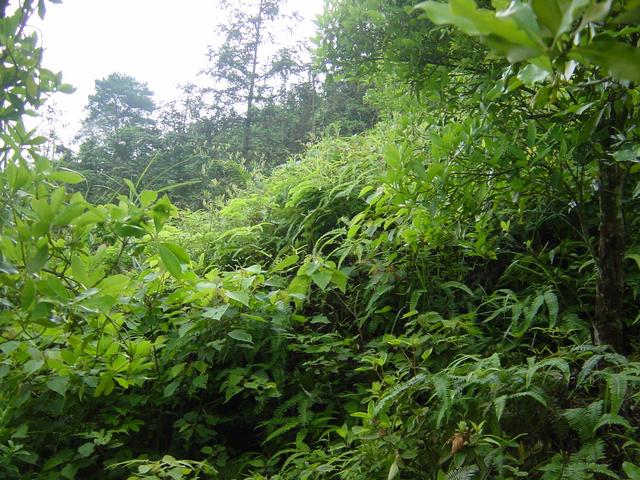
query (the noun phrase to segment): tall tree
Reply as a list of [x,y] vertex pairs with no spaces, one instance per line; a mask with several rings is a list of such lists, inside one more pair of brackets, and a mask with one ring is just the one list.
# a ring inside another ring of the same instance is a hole
[[228,19],[216,28],[222,39],[221,47],[209,49],[210,66],[204,71],[216,82],[213,88],[215,103],[226,106],[227,114],[242,108],[242,138],[240,152],[244,158],[250,157],[252,127],[255,120],[255,111],[259,104],[269,98],[274,86],[271,81],[280,71],[276,66],[284,64],[272,61],[271,56],[265,47],[274,42],[273,27],[276,22],[283,19],[281,8],[286,0],[243,0],[239,2],[232,2],[228,0],[220,0],[219,7],[228,13]]
[[85,108],[87,113],[78,136],[83,139],[77,156],[73,159],[86,176],[89,183],[89,198],[104,201],[123,187],[123,179],[138,179],[154,157],[154,153],[160,144],[160,134],[151,115],[155,109],[152,94],[147,85],[131,76],[119,73],[113,73],[108,76],[95,82],[95,93],[89,96],[88,104]]
[[119,73],[113,73],[108,76],[95,82],[95,93],[89,96],[88,104],[85,109],[87,114],[82,124],[81,137],[105,138],[116,133],[120,128],[137,126],[142,127],[150,126],[153,122],[150,116],[156,108],[152,98],[153,93],[149,89],[146,83],[140,82],[131,76]]

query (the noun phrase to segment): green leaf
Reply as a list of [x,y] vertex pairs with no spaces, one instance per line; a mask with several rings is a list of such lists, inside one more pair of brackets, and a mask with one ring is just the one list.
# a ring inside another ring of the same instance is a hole
[[53,305],[48,302],[37,302],[33,308],[31,312],[31,320],[36,323],[46,326],[51,327],[57,326],[56,324],[50,321],[51,313],[53,310]]
[[594,22],[599,22],[605,20],[611,9],[612,4],[612,0],[606,0],[601,2],[593,1],[591,5],[584,14],[582,20],[583,24]]
[[93,452],[95,448],[95,444],[92,442],[86,442],[78,448],[78,452],[80,456],[84,458],[89,456]]
[[109,276],[103,279],[97,287],[99,288],[102,295],[118,297],[118,296],[122,295],[129,285],[131,279],[125,275],[120,274]]
[[272,269],[273,272],[278,272],[284,270],[289,267],[297,263],[299,259],[299,255],[293,254],[286,257],[273,266]]
[[37,282],[37,288],[40,293],[53,301],[59,301],[63,302],[69,299],[70,297],[69,291],[67,290],[65,286],[59,278],[51,276],[51,277],[45,279]]
[[346,293],[347,283],[348,279],[348,275],[343,272],[339,270],[335,270],[332,275],[331,282],[337,286],[342,293]]
[[623,374],[609,374],[606,378],[607,391],[610,408],[610,414],[617,415],[625,399],[627,391],[627,377]]
[[496,13],[496,17],[503,19],[509,18],[513,19],[518,26],[522,29],[533,42],[543,49],[546,47],[542,37],[541,29],[538,23],[536,15],[532,7],[529,3],[517,1],[512,1],[505,8],[501,9]]
[[52,172],[47,176],[51,180],[71,184],[76,184],[85,181],[84,176],[77,172],[67,169],[61,168]]
[[48,245],[46,243],[38,249],[33,257],[28,261],[26,265],[26,269],[28,273],[36,273],[40,271],[46,265],[49,255],[48,249]]
[[181,338],[192,329],[196,327],[197,325],[196,323],[191,321],[187,321],[181,325],[178,331],[178,337]]
[[80,467],[81,466],[73,463],[70,463],[60,470],[60,475],[64,478],[68,480],[74,480],[78,471]]
[[617,151],[613,155],[614,159],[619,162],[636,162],[638,158],[637,154],[631,149],[627,147],[627,149]]
[[90,284],[88,276],[84,263],[81,258],[77,255],[73,255],[71,258],[71,269],[73,277],[75,280],[86,286]]
[[630,480],[640,480],[640,466],[638,466],[632,463],[628,462],[624,461],[626,462],[623,462],[622,466],[624,473],[628,476]]
[[[505,41],[527,52],[522,59],[542,53],[543,49],[537,34],[532,33],[537,29],[532,12],[520,14],[521,18],[519,22],[515,20],[514,15],[509,10],[501,12],[499,17],[495,11],[484,9],[479,9],[473,0],[450,0],[448,4],[442,4],[432,1],[428,1],[418,4],[416,8],[423,9],[432,22],[438,25],[449,24],[456,26],[469,35],[488,37],[492,35],[499,38],[504,45]],[[528,32],[518,24],[523,21],[532,32]],[[522,8],[531,8],[523,6]]]
[[397,463],[395,460],[391,465],[388,473],[387,480],[392,480],[397,476],[399,472],[399,468]]
[[80,203],[76,203],[67,206],[61,210],[58,214],[56,214],[52,220],[52,225],[57,226],[66,226],[70,224],[72,220],[73,220],[80,216],[85,210],[86,206]]
[[[65,94],[70,94],[75,92],[76,90],[77,89],[70,84],[66,83],[60,83],[62,84],[58,85],[57,90],[58,91]],[[56,1],[52,1],[52,3],[59,3]]]
[[536,83],[540,83],[547,79],[550,74],[550,72],[537,66],[532,64],[528,64],[518,72],[517,78],[524,84],[528,86],[532,86]]
[[148,232],[143,228],[137,225],[125,224],[119,223],[114,226],[114,232],[119,236],[123,238],[130,237],[137,238],[141,238],[145,236]]
[[171,215],[172,208],[174,208],[171,203],[168,197],[165,194],[154,206],[152,211],[152,215],[157,232],[161,231],[164,225]]
[[164,398],[173,396],[173,395],[177,389],[181,382],[180,378],[174,380],[170,383],[164,388],[163,394]]
[[225,291],[225,295],[229,298],[230,298],[248,307],[249,306],[250,298],[249,294],[245,292],[239,291]]
[[69,381],[68,377],[55,376],[50,380],[46,383],[47,388],[55,392],[64,397],[69,386]]
[[35,283],[29,278],[25,283],[22,290],[21,295],[21,304],[22,308],[26,310],[30,308],[33,304],[36,298],[36,294]]
[[216,307],[210,307],[206,308],[202,314],[202,318],[208,318],[214,320],[220,320],[226,311],[228,310],[229,306],[228,304],[224,304]]
[[557,0],[532,0],[531,4],[539,23],[548,31],[548,36],[555,37],[560,25],[562,19],[562,15]]
[[554,292],[549,290],[544,292],[544,297],[545,303],[549,312],[550,326],[555,326],[558,317],[559,309],[557,297]]
[[588,121],[584,123],[578,135],[578,145],[584,144],[590,140],[593,134],[597,129],[601,119],[604,112],[604,107],[598,111],[594,115],[590,117]]
[[502,395],[494,400],[494,408],[496,416],[499,422],[500,418],[501,419],[504,409],[506,405],[507,397],[507,395]]
[[182,276],[182,271],[180,262],[178,258],[173,251],[166,246],[166,244],[158,244],[158,250],[162,263],[167,271],[173,276],[179,280]]
[[34,373],[44,366],[44,362],[45,363],[43,359],[33,359],[28,361],[24,364],[22,368],[23,372],[27,375],[30,375]]
[[100,380],[94,392],[94,396],[98,397],[102,395],[107,396],[112,392],[115,386],[115,382],[114,382],[111,374],[103,374],[100,378]]
[[38,94],[38,86],[33,76],[34,75],[28,74],[30,75],[27,75],[26,83],[26,87],[27,95],[32,98],[36,98]]
[[331,271],[323,268],[315,272],[311,276],[312,280],[317,286],[323,290],[325,290],[331,280],[333,275]]
[[199,388],[202,389],[206,388],[206,387],[208,380],[208,374],[201,374],[192,379],[192,386],[197,389]]
[[176,244],[167,242],[163,242],[162,245],[173,253],[180,262],[188,265],[190,262],[190,258],[188,254],[184,248]]
[[236,329],[231,331],[226,335],[238,341],[250,343],[253,343],[252,337],[253,336],[244,330],[240,329]]
[[608,74],[618,80],[625,81],[636,82],[640,82],[640,50],[624,43],[608,40],[595,41],[587,46],[577,47],[572,50],[570,56],[579,60],[584,59],[606,70]]
[[556,30],[554,38],[554,43],[559,39],[561,35],[569,31],[575,22],[586,8],[591,2],[591,0],[571,0],[556,2],[560,9],[561,16],[559,17],[560,21]]
[[146,207],[153,203],[157,199],[158,195],[159,194],[155,191],[147,190],[143,190],[140,194],[140,202],[143,207]]

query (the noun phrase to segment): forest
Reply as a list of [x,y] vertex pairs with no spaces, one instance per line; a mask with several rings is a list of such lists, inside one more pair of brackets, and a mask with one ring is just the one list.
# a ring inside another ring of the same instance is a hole
[[0,479],[345,480],[640,479],[640,0],[326,0],[313,38],[270,49],[274,36],[298,17],[284,12],[285,0],[221,0],[218,7],[228,15],[216,28],[224,42],[210,48],[201,75],[209,83],[184,85],[180,99],[158,106],[148,85],[123,71],[96,80],[74,148],[32,126],[54,93],[74,91],[61,74],[47,69],[43,41],[29,24],[61,0],[0,1]]

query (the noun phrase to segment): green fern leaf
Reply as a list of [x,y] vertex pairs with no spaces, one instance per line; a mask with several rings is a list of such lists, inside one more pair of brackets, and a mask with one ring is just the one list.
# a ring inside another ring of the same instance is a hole
[[470,465],[468,466],[461,467],[452,471],[447,474],[447,480],[472,480],[476,475],[479,469],[476,465]]
[[562,414],[567,420],[573,430],[577,432],[580,439],[583,443],[587,443],[593,440],[595,428],[602,415],[603,407],[603,401],[597,401],[584,408],[577,408],[565,410]]
[[600,354],[596,354],[591,357],[585,361],[577,379],[577,384],[579,385],[583,383],[586,379],[590,377],[600,361],[605,357]]
[[621,426],[628,430],[632,430],[633,428],[628,422],[628,421],[621,416],[607,413],[607,414],[602,415],[600,419],[594,427],[594,435],[597,430],[603,426],[608,425],[616,425]]
[[610,413],[613,415],[617,415],[625,398],[627,390],[627,376],[623,373],[616,374],[608,374],[606,377],[607,391],[610,408]]
[[267,437],[262,443],[263,444],[267,443],[273,439],[278,437],[290,430],[294,429],[300,425],[297,418],[293,418],[291,422],[284,425],[275,430],[269,435]]
[[550,290],[546,290],[544,294],[544,298],[549,314],[549,322],[550,320],[549,326],[554,327],[557,321],[559,310],[558,299],[554,292]]
[[544,294],[539,294],[541,295],[536,296],[527,311],[527,319],[530,323],[537,314],[539,310],[545,302],[546,299]]

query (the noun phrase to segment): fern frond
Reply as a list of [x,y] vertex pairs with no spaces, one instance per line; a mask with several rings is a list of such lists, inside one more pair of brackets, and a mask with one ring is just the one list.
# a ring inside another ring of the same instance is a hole
[[476,465],[468,465],[470,466],[465,466],[455,469],[457,470],[452,471],[447,474],[447,480],[472,480],[476,475],[479,469]]
[[594,430],[602,414],[603,406],[603,401],[597,401],[584,408],[577,408],[565,410],[562,414],[567,420],[573,430],[577,432],[582,442],[586,443],[592,440],[594,435]]
[[262,443],[263,445],[267,443],[273,439],[282,435],[288,431],[300,426],[300,424],[297,418],[293,418],[291,421],[273,431]]
[[528,388],[538,370],[546,368],[554,368],[560,371],[563,377],[564,383],[569,383],[571,375],[570,367],[567,361],[561,358],[549,358],[537,363],[533,363],[533,361],[529,361],[529,368],[527,369],[526,382]]
[[583,366],[578,376],[577,381],[578,385],[582,384],[585,380],[589,378],[597,366],[600,361],[605,357],[601,354],[597,354],[592,356],[584,362]]
[[544,298],[549,314],[550,327],[554,327],[557,321],[559,310],[558,299],[554,292],[550,290],[544,291]]
[[632,430],[633,428],[626,419],[618,415],[608,413],[601,416],[600,419],[594,427],[594,433],[603,426],[608,425],[616,425],[621,426],[628,430]]
[[545,302],[545,298],[544,293],[536,296],[531,304],[527,310],[527,319],[530,323],[537,314],[539,310]]
[[595,473],[598,473],[602,475],[608,476],[609,478],[616,479],[616,480],[620,478],[617,474],[612,471],[607,465],[601,464],[594,464],[596,465],[591,465],[591,471]]
[[407,381],[403,383],[397,385],[390,389],[388,393],[379,401],[374,410],[374,414],[377,415],[384,409],[385,405],[408,390],[412,389],[414,387],[423,383],[427,380],[427,376],[424,372],[413,377]]
[[571,462],[582,463],[595,463],[599,462],[605,458],[605,443],[599,439],[583,445],[579,451],[571,455],[570,460]]
[[613,374],[610,373],[606,375],[607,392],[609,403],[609,410],[612,415],[617,416],[618,413],[627,393],[627,377],[624,372]]

